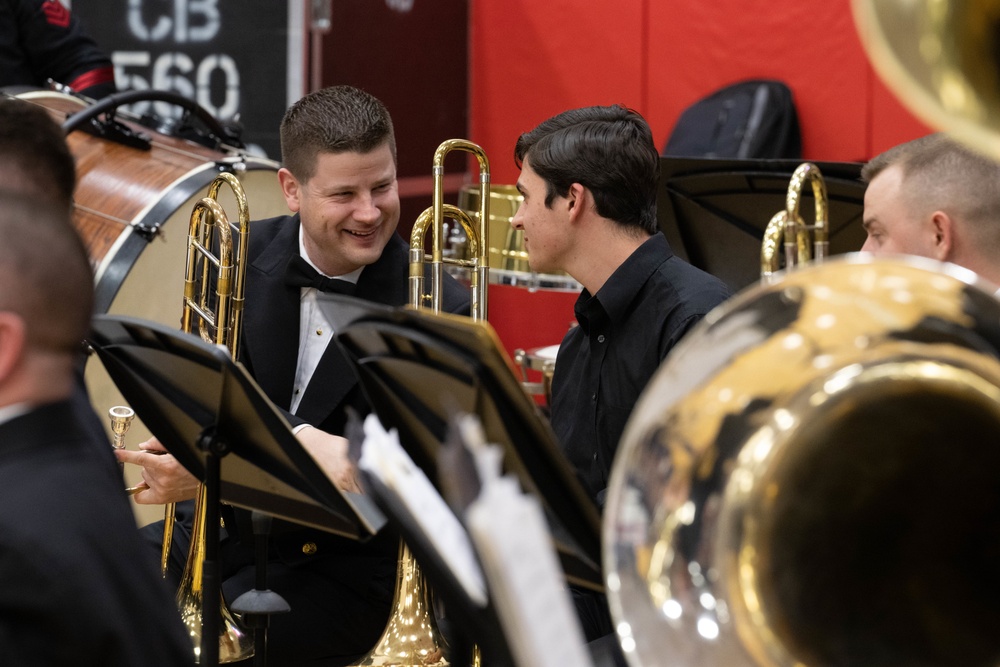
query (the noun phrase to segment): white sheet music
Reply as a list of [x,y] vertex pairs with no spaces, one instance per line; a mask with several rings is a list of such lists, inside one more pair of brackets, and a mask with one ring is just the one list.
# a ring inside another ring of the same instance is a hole
[[467,510],[466,522],[489,580],[494,602],[516,661],[520,667],[533,666],[570,665],[588,667],[592,665],[583,634],[572,603],[541,508],[535,498],[522,493],[515,478],[494,475],[492,479],[484,479],[481,494]]
[[401,445],[396,430],[385,431],[377,417],[371,413],[364,422],[365,435],[359,467],[376,476],[389,488],[397,494],[421,529],[438,555],[449,567],[469,598],[481,607],[485,607],[488,601],[485,580],[468,535],[465,529],[420,468],[416,466]]

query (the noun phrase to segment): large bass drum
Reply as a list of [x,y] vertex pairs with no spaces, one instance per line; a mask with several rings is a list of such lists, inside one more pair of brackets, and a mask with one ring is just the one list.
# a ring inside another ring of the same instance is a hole
[[[82,131],[69,131],[67,141],[76,162],[77,174],[73,219],[84,241],[95,272],[96,312],[135,316],[174,326],[180,326],[188,222],[195,202],[203,196],[218,173],[228,171],[238,175],[245,188],[252,220],[288,213],[277,178],[278,163],[225,148],[218,150],[121,120],[125,127],[148,137],[148,149],[130,146]],[[97,414],[105,415],[111,406],[122,404],[122,398],[96,358],[90,358],[86,370],[86,382]],[[27,91],[16,97],[45,107],[59,124],[88,108],[86,103],[72,96],[48,91]],[[129,448],[150,436],[137,418],[126,436]],[[234,220],[237,211],[233,194],[224,187],[218,201]],[[129,465],[126,470],[129,484],[138,483],[138,473]],[[148,507],[137,509],[141,521]],[[156,509],[148,518],[152,519],[163,513]]]

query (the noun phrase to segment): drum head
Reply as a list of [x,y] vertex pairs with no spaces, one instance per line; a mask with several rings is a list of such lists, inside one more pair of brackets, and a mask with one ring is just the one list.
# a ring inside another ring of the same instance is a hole
[[[251,219],[261,219],[289,213],[277,178],[278,162],[234,152],[219,151],[132,124],[134,131],[150,137],[149,150],[128,146],[81,131],[72,131],[66,138],[77,165],[77,185],[72,219],[84,242],[95,271],[95,312],[127,315],[179,327],[182,305],[187,232],[193,205],[204,196],[218,173],[228,170],[238,176],[247,195]],[[91,401],[98,415],[103,418],[111,438],[108,410],[125,402],[96,356],[86,364],[85,378]],[[75,97],[48,91],[28,91],[17,97],[44,107],[60,125],[69,116],[86,108],[86,103]],[[137,416],[126,435],[126,448],[133,449],[151,436]],[[234,223],[237,217],[235,198],[229,187],[222,187],[217,200]],[[162,518],[162,507],[135,505],[139,524]],[[131,486],[141,481],[137,467],[126,465],[126,483]]]

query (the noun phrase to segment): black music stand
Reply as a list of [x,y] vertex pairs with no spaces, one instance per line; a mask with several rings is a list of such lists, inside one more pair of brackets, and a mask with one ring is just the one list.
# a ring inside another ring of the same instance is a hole
[[218,567],[219,525],[218,508],[221,501],[361,540],[374,535],[387,521],[370,498],[338,490],[298,442],[285,419],[239,363],[233,362],[227,349],[206,342],[195,336],[149,321],[119,316],[96,315],[89,341],[120,391],[151,431],[187,470],[204,481],[207,499],[206,557],[203,569],[203,623],[200,665],[218,665],[218,628],[221,585]]
[[545,510],[565,575],[570,582],[603,592],[601,571],[600,518],[598,508],[584,490],[559,447],[554,434],[518,381],[512,364],[490,324],[468,318],[405,308],[374,308],[344,327],[336,338],[355,367],[370,404],[386,429],[397,429],[402,446],[446,498],[448,481],[440,475],[439,457],[452,415],[465,412],[479,417],[487,441],[502,446],[506,470],[516,475],[525,491],[536,496]]
[[[736,291],[758,282],[760,275],[760,248],[764,230],[773,215],[784,208],[788,184],[795,169],[806,160],[661,157],[657,207],[659,225],[676,254],[698,267],[720,278]],[[866,238],[861,222],[866,185],[860,179],[861,163],[812,161],[820,170],[827,188],[830,223],[830,255],[859,251]],[[812,222],[814,205],[811,186],[804,187],[800,210],[807,222]]]

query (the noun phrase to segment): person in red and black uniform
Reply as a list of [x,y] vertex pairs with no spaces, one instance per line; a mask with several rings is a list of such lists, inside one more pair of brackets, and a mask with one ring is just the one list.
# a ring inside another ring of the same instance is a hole
[[58,0],[0,0],[0,87],[24,86],[46,87],[48,78],[67,86],[76,92],[95,99],[115,93],[114,75],[111,60],[83,29],[79,20]]

